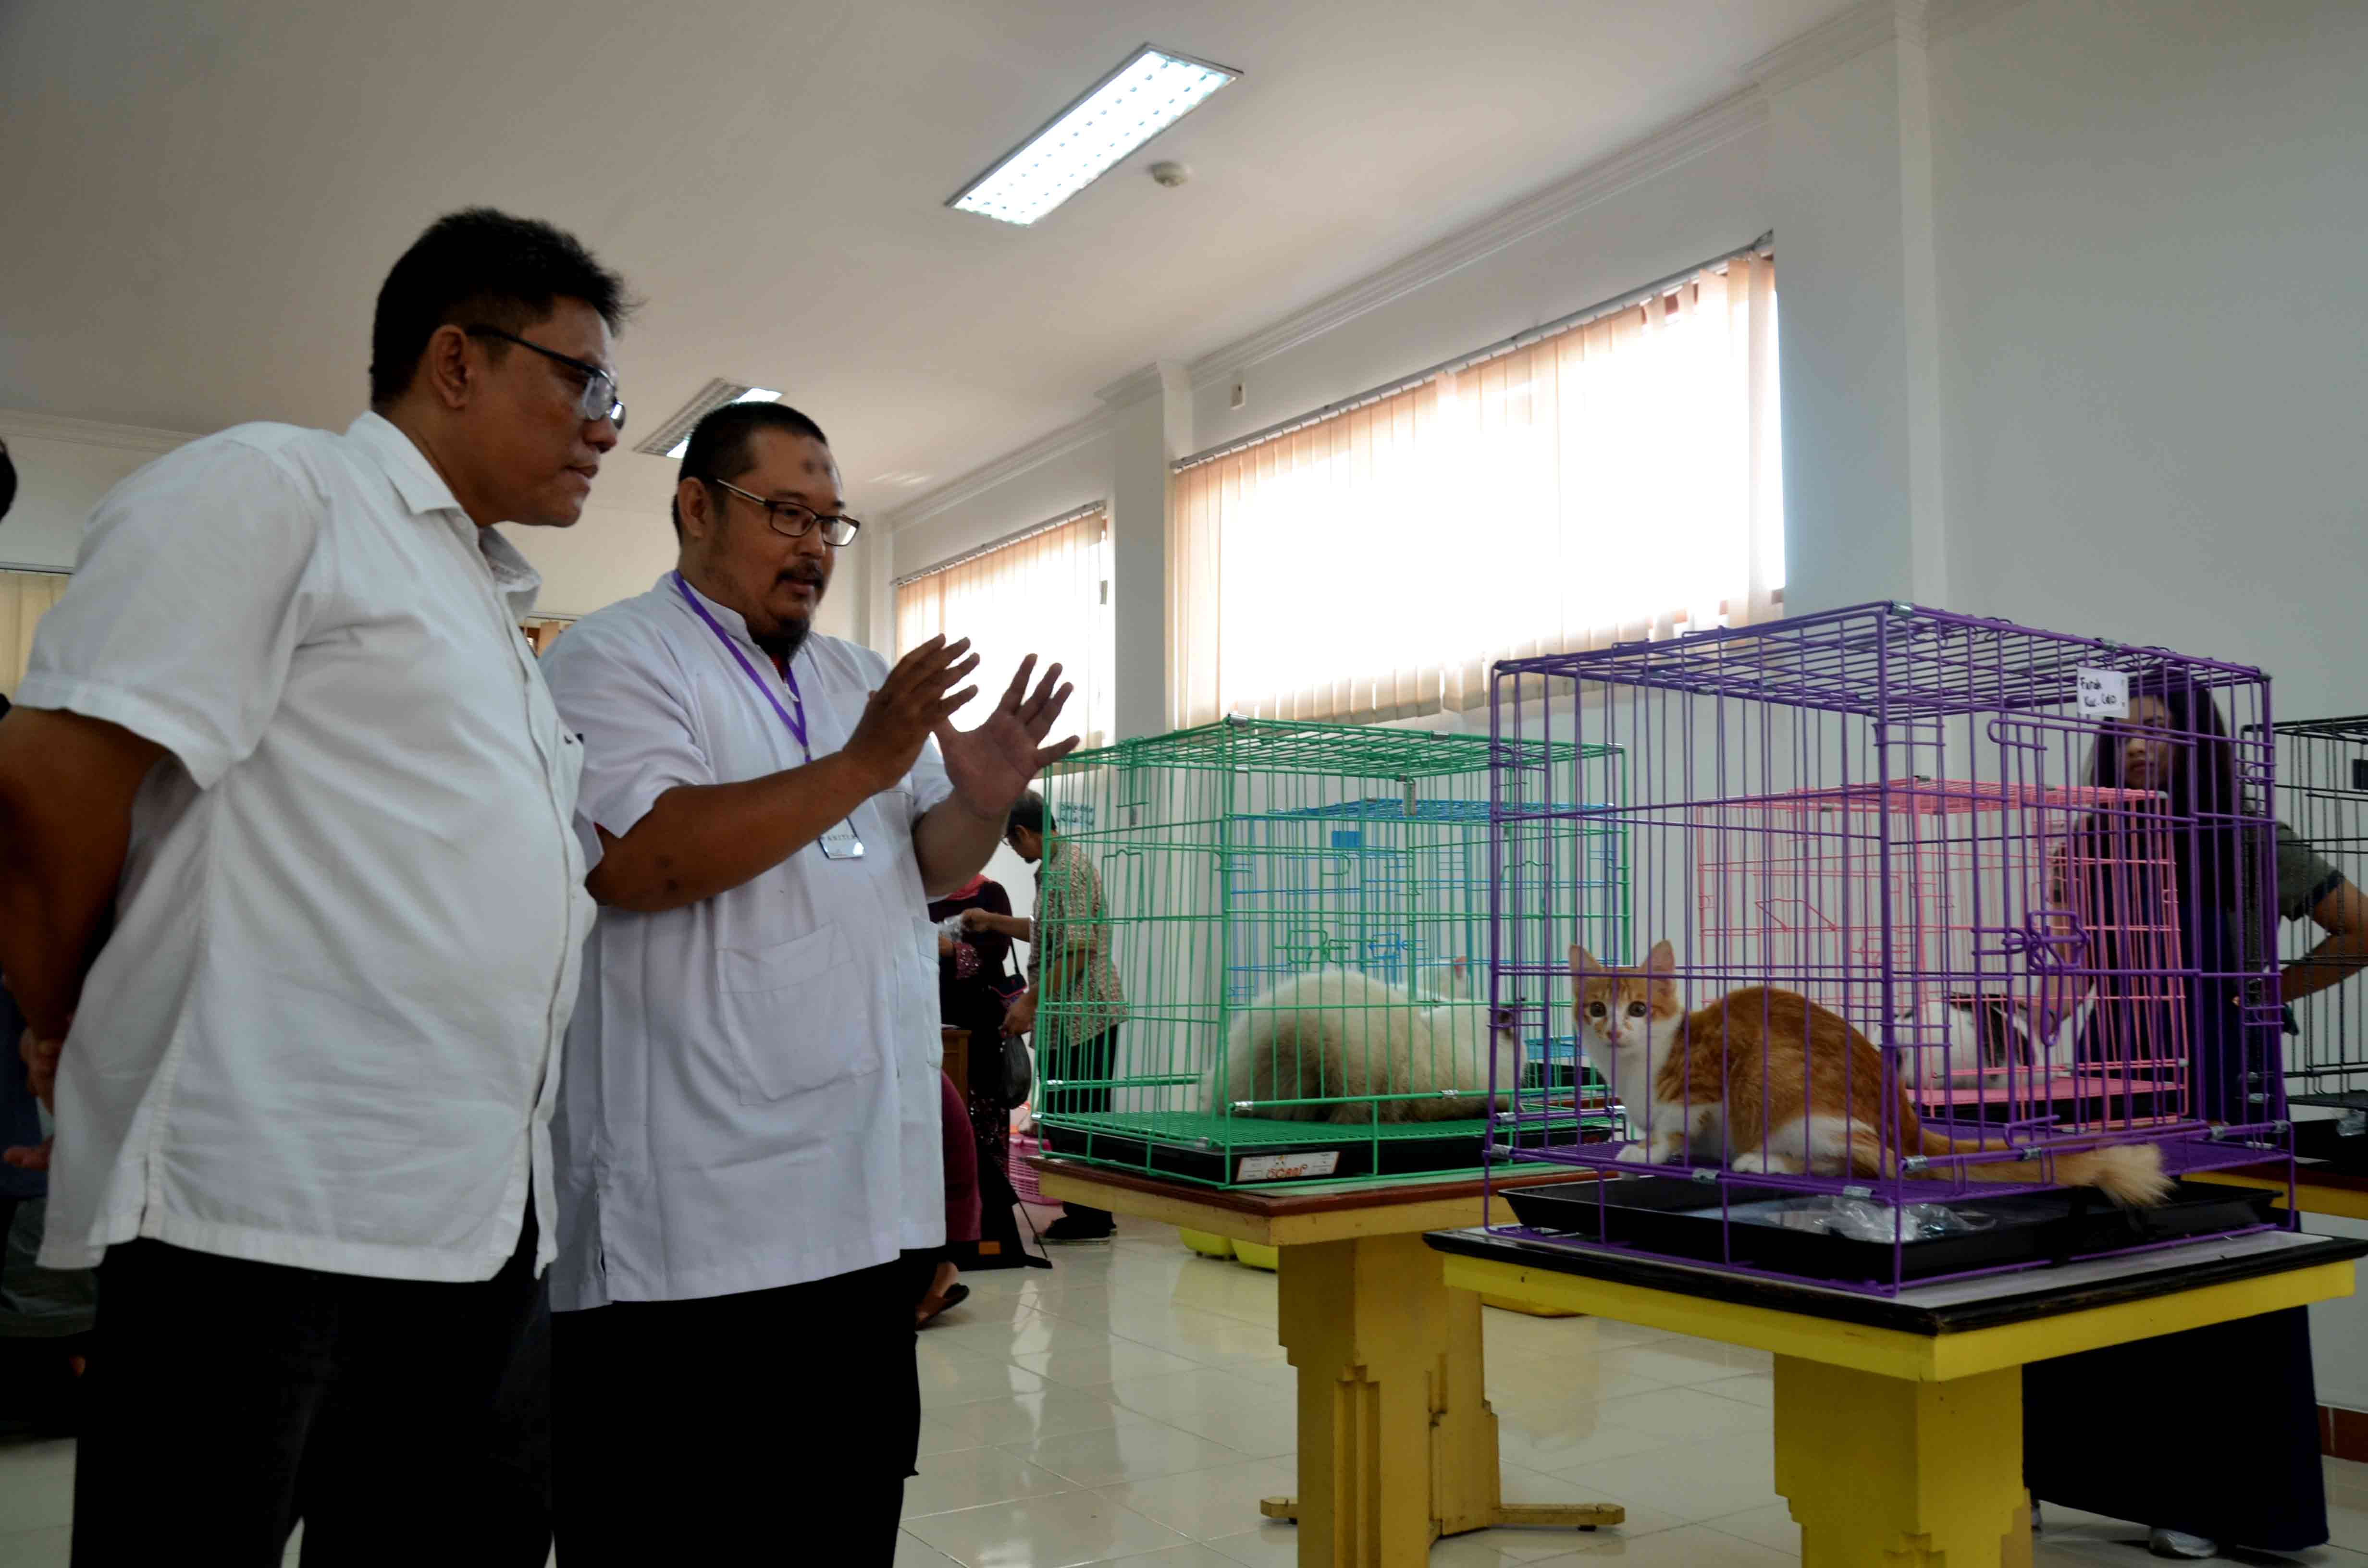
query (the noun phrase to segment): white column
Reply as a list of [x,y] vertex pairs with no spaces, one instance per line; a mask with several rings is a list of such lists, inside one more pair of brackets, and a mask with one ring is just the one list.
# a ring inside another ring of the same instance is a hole
[[1768,97],[1779,290],[1788,547],[1787,608],[1798,612],[1874,599],[1901,598],[1950,607],[1942,474],[1943,436],[1925,0],[1877,0],[1851,10],[1757,62],[1752,73]]
[[1115,437],[1110,490],[1115,671],[1114,720],[1117,738],[1154,735],[1167,729],[1166,564],[1171,461],[1191,450],[1192,414],[1190,380],[1181,363],[1163,361],[1132,374],[1100,394],[1112,412]]

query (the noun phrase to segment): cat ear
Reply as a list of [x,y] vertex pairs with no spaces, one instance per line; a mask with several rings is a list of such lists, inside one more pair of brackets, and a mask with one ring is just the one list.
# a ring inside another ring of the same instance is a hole
[[1657,976],[1668,976],[1674,973],[1674,953],[1670,943],[1666,938],[1656,942],[1649,952],[1645,968],[1647,973]]
[[1569,961],[1573,975],[1581,975],[1604,972],[1603,968],[1585,949],[1573,943],[1569,949]]

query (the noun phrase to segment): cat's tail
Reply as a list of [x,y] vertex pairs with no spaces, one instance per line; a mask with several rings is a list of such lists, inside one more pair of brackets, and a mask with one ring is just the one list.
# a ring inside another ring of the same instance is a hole
[[[2012,1161],[1979,1162],[1954,1168],[1972,1181],[2027,1183],[2049,1179],[2064,1187],[2094,1187],[2126,1207],[2150,1207],[2162,1203],[2173,1190],[2174,1181],[2164,1172],[2160,1150],[2153,1144],[2120,1144],[2080,1153],[2057,1154],[2034,1162]],[[1969,1142],[1962,1147],[1946,1135],[1923,1127],[1919,1131],[1923,1152],[1927,1156],[1976,1151],[1981,1145]],[[1938,1180],[1947,1173],[1929,1171],[1920,1174]]]

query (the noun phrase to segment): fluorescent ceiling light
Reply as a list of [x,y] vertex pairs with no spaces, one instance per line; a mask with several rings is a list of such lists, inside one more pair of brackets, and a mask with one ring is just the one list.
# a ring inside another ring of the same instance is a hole
[[[777,389],[750,388],[738,395],[714,406],[719,406],[757,402],[777,402],[781,394]],[[687,451],[689,436],[686,434],[666,451],[665,456],[670,460],[679,460]]]
[[947,202],[952,208],[1020,225],[1035,222],[1240,75],[1236,71],[1144,45],[1042,129]]

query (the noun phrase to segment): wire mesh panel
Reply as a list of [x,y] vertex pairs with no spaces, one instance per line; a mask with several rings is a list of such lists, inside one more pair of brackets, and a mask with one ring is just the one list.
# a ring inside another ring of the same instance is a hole
[[2296,1108],[2301,1152],[2354,1166],[2368,1165],[2368,994],[2360,983],[2341,983],[2358,965],[2335,952],[2320,919],[2333,898],[2339,926],[2351,915],[2352,891],[2368,882],[2368,715],[2282,722],[2275,724],[2282,871],[2288,858],[2299,858],[2305,869],[2298,879],[2280,877],[2281,943],[2290,1025],[2286,1059],[2290,1102]]
[[[1531,1125],[1526,1102],[1501,1108],[1491,1163],[1576,1165],[1635,1178],[1507,1198],[1517,1229],[1576,1244],[1617,1245],[1888,1290],[1907,1279],[2009,1267],[2271,1222],[2249,1202],[2175,1180],[2189,1170],[2258,1162],[2288,1152],[2267,905],[2271,858],[2267,681],[2251,669],[1896,605],[1875,605],[1756,627],[1498,665],[1494,690],[1497,986],[1512,1006],[1566,1010],[1585,1051],[1630,1115],[1628,1141],[1588,1145]],[[1628,858],[1627,946],[1607,951],[1542,915],[1555,894],[1521,846],[1540,824],[1567,816],[1612,831]],[[1617,758],[1617,787],[1574,796],[1554,776],[1563,746]]]
[[[1487,971],[1491,853],[1489,743],[1481,737],[1242,719],[1074,755],[1044,776],[1055,855],[1082,856],[1101,890],[1099,936],[1129,1000],[1107,1049],[1082,1049],[1110,1015],[1055,985],[1044,988],[1037,1022],[1041,1117],[1050,1147],[1076,1156],[1220,1185],[1379,1177],[1479,1165],[1491,1108],[1523,1102],[1537,1131],[1577,1143],[1611,1135],[1611,1108],[1583,1084],[1569,1028],[1531,1008],[1530,1033],[1490,1009]],[[1616,825],[1567,813],[1539,824],[1523,848],[1554,889],[1529,917],[1620,942],[1626,881]],[[1571,789],[1590,782],[1576,746],[1558,748]],[[1071,920],[1047,942],[1082,942]],[[1602,789],[1610,759],[1596,757],[1592,782]]]

